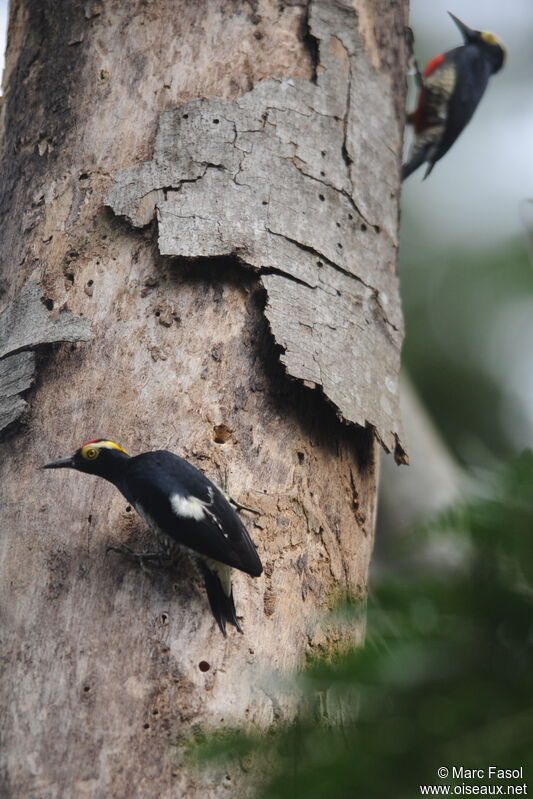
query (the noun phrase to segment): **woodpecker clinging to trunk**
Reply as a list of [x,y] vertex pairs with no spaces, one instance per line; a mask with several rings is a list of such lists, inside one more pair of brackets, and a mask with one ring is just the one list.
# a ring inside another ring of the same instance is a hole
[[449,12],[451,17],[463,35],[464,41],[463,45],[433,58],[426,66],[423,73],[417,73],[420,90],[417,109],[407,116],[407,122],[413,125],[415,138],[408,162],[403,166],[402,179],[406,178],[424,162],[429,163],[424,176],[428,176],[436,162],[447,152],[471,118],[486,88],[490,76],[499,71],[504,62],[506,53],[502,44],[494,34],[471,29]]
[[203,576],[208,597],[213,614],[222,632],[226,636],[226,622],[241,630],[236,615],[230,576],[231,566],[257,578],[262,572],[262,565],[254,545],[244,525],[220,489],[191,464],[170,452],[162,450],[143,453],[133,457],[114,442],[104,439],[97,439],[82,446],[71,456],[48,463],[43,468],[69,468],[102,477],[114,484],[158,536],[160,550],[152,553],[134,553],[126,547],[108,547],[114,551],[133,556],[141,562],[171,560],[182,547],[191,552]]

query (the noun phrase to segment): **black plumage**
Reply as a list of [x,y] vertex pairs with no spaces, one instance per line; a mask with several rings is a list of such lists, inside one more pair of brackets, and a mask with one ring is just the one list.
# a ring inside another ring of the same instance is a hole
[[[136,508],[140,505],[147,516],[154,520],[160,529],[177,543],[205,556],[255,576],[260,576],[262,568],[256,549],[244,525],[219,488],[194,466],[171,452],[159,450],[130,457],[116,486]],[[185,501],[191,497],[205,504],[205,512],[201,519],[178,516],[171,504],[171,497],[181,496]]]
[[463,35],[464,44],[432,59],[419,77],[420,91],[417,108],[407,119],[414,126],[415,138],[408,162],[403,166],[402,179],[406,178],[424,162],[429,163],[424,178],[429,175],[435,164],[450,148],[471,119],[486,89],[490,76],[500,70],[505,58],[505,48],[493,34],[471,29],[450,13]]
[[212,611],[223,633],[227,622],[240,629],[236,616],[231,585],[229,567],[236,568],[254,577],[262,574],[262,565],[255,546],[245,526],[221,490],[200,471],[181,457],[164,450],[148,452],[132,457],[113,442],[99,438],[79,448],[73,456],[46,464],[45,468],[71,468],[102,477],[113,483],[157,534],[163,550],[171,557],[179,547],[185,547],[192,553],[203,576]]

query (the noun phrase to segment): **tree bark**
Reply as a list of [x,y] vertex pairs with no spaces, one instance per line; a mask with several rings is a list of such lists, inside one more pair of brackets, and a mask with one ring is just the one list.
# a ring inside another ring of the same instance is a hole
[[[161,0],[151,2],[12,0],[2,116],[0,423],[2,666],[2,795],[17,797],[220,797],[247,791],[247,768],[198,773],[181,758],[188,742],[199,730],[239,723],[269,725],[291,712],[291,701],[268,679],[272,669],[292,670],[309,651],[335,641],[336,634],[319,618],[343,589],[365,594],[373,538],[379,442],[403,459],[397,390],[402,323],[395,275],[403,97],[405,5],[397,0],[341,0],[303,3]],[[74,473],[42,473],[37,467],[95,437],[110,437],[133,454],[160,447],[176,451],[218,482],[227,468],[232,496],[261,510],[259,517],[244,514],[266,570],[259,580],[234,572],[234,599],[245,634],[222,637],[209,611],[205,594],[186,557],[173,573],[146,574],[105,550],[109,542],[145,546],[151,536],[118,492],[107,483]],[[186,133],[184,115],[194,117],[193,135]],[[244,202],[240,193],[246,181],[251,193]]]

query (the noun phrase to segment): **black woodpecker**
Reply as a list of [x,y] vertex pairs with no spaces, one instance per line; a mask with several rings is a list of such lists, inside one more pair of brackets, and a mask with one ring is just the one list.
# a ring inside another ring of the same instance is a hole
[[[162,450],[143,453],[133,457],[111,440],[98,439],[84,444],[71,456],[48,463],[43,469],[68,468],[101,477],[114,484],[157,535],[161,552],[137,555],[139,561],[150,560],[173,559],[182,546],[190,550],[203,576],[208,597],[213,614],[224,636],[228,622],[241,631],[236,615],[231,582],[231,567],[236,568],[254,577],[261,575],[262,565],[254,544],[241,520],[220,489],[191,464],[170,452]],[[128,548],[110,547],[115,551],[136,556]]]
[[463,35],[464,45],[432,58],[418,78],[420,88],[417,109],[407,116],[407,123],[413,125],[415,138],[408,162],[403,166],[402,180],[406,178],[424,162],[428,163],[424,178],[428,176],[436,163],[450,148],[470,120],[486,89],[490,76],[499,71],[505,60],[506,50],[495,34],[471,29],[451,13],[451,17]]

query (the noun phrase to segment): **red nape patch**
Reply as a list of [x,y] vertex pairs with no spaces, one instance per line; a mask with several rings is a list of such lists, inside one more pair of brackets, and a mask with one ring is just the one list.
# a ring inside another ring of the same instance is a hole
[[90,444],[94,444],[104,440],[105,439],[99,439],[91,440],[84,443],[80,448],[81,449],[86,446]]
[[423,76],[427,77],[433,73],[443,62],[445,58],[445,54],[439,54],[429,61],[425,68],[423,72]]

